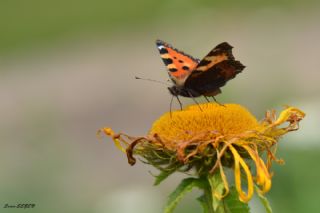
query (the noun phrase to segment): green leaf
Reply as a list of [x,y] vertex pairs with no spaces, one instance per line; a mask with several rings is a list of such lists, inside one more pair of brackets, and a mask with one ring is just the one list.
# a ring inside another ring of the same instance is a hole
[[223,199],[223,206],[219,206],[217,213],[249,213],[250,211],[249,207],[247,203],[244,203],[239,200],[239,196],[237,191],[236,191],[235,187],[231,187],[230,190],[229,194]]
[[164,213],[172,213],[180,200],[184,197],[187,192],[191,191],[193,187],[199,187],[199,179],[193,178],[187,178],[181,181],[181,182],[175,190],[169,196],[168,201],[164,210]]
[[269,202],[265,196],[261,193],[260,192],[259,188],[255,185],[255,188],[258,195],[259,199],[264,207],[267,213],[272,213],[272,209],[269,203]]
[[171,170],[167,171],[161,171],[160,174],[155,176],[155,180],[154,185],[156,186],[158,185],[170,175],[174,172],[176,171],[174,170]]

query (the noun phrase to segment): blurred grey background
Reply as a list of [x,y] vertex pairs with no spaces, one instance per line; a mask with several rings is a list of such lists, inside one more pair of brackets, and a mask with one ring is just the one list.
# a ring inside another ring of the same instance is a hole
[[[223,93],[216,98],[223,103],[238,103],[245,106],[260,119],[268,108],[281,110],[283,105],[293,105],[305,111],[307,116],[301,123],[301,129],[280,141],[278,156],[287,161],[284,166],[274,165],[273,187],[267,195],[275,212],[319,212],[319,172],[320,152],[319,134],[320,103],[319,96],[320,2],[315,0],[223,1],[201,0],[127,1],[76,0],[53,1],[41,0],[18,1],[1,0],[0,5],[0,132],[1,136],[0,163],[0,212],[78,212],[109,213],[137,212],[142,213],[161,212],[167,196],[184,176],[177,173],[157,187],[153,187],[153,178],[149,171],[156,172],[152,168],[139,162],[133,168],[127,164],[126,156],[117,150],[109,138],[98,141],[95,134],[98,129],[105,126],[137,136],[146,134],[154,120],[169,109],[170,96],[165,86],[151,82],[135,80],[135,76],[165,81],[169,78],[155,46],[155,39],[163,39],[178,48],[200,59],[220,42],[226,41],[233,45],[235,57],[248,67],[222,89]],[[194,199],[200,192],[194,191],[178,207],[176,212],[201,212],[200,207]],[[2,208],[5,204],[36,203],[36,208],[24,210]],[[255,198],[251,204],[252,212],[265,212]],[[183,98],[185,106],[192,101]]]

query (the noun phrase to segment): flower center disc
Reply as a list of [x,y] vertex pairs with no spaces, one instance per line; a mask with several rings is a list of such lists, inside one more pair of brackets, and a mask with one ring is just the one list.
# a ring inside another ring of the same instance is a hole
[[204,103],[206,104],[193,105],[189,106],[182,110],[176,111],[166,113],[154,122],[149,134],[157,134],[164,142],[167,148],[175,150],[176,144],[177,143],[190,140],[197,138],[205,140],[211,139],[220,136],[239,134],[248,130],[252,130],[257,128],[259,124],[254,116],[245,108],[237,104],[227,104],[221,105],[214,103]]

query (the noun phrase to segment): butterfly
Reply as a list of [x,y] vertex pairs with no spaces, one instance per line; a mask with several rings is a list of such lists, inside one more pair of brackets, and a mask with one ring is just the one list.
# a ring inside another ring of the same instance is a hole
[[189,97],[193,98],[203,96],[208,100],[207,97],[209,96],[213,97],[221,93],[221,88],[231,79],[235,78],[236,75],[242,71],[245,67],[240,61],[236,61],[232,53],[232,46],[226,42],[220,43],[215,47],[201,60],[195,58],[173,47],[169,44],[161,40],[157,40],[156,43],[158,49],[161,57],[168,71],[168,73],[174,85],[168,88],[170,93],[177,98],[181,106],[182,106],[178,96]]

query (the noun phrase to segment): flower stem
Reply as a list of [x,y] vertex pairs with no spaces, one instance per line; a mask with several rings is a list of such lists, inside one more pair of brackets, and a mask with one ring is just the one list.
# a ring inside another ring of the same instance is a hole
[[199,186],[203,191],[204,192],[202,196],[198,198],[202,206],[203,210],[204,213],[215,213],[214,209],[212,203],[213,205],[212,198],[212,192],[210,184],[207,178],[205,177],[201,177],[203,178],[199,178],[199,182],[201,183]]
[[[209,213],[213,213],[215,212],[212,203],[213,205],[212,198],[212,191],[210,187],[210,184],[209,187],[206,189],[204,189],[204,193],[206,202],[208,207],[207,212]],[[204,213],[206,213],[205,211]]]

